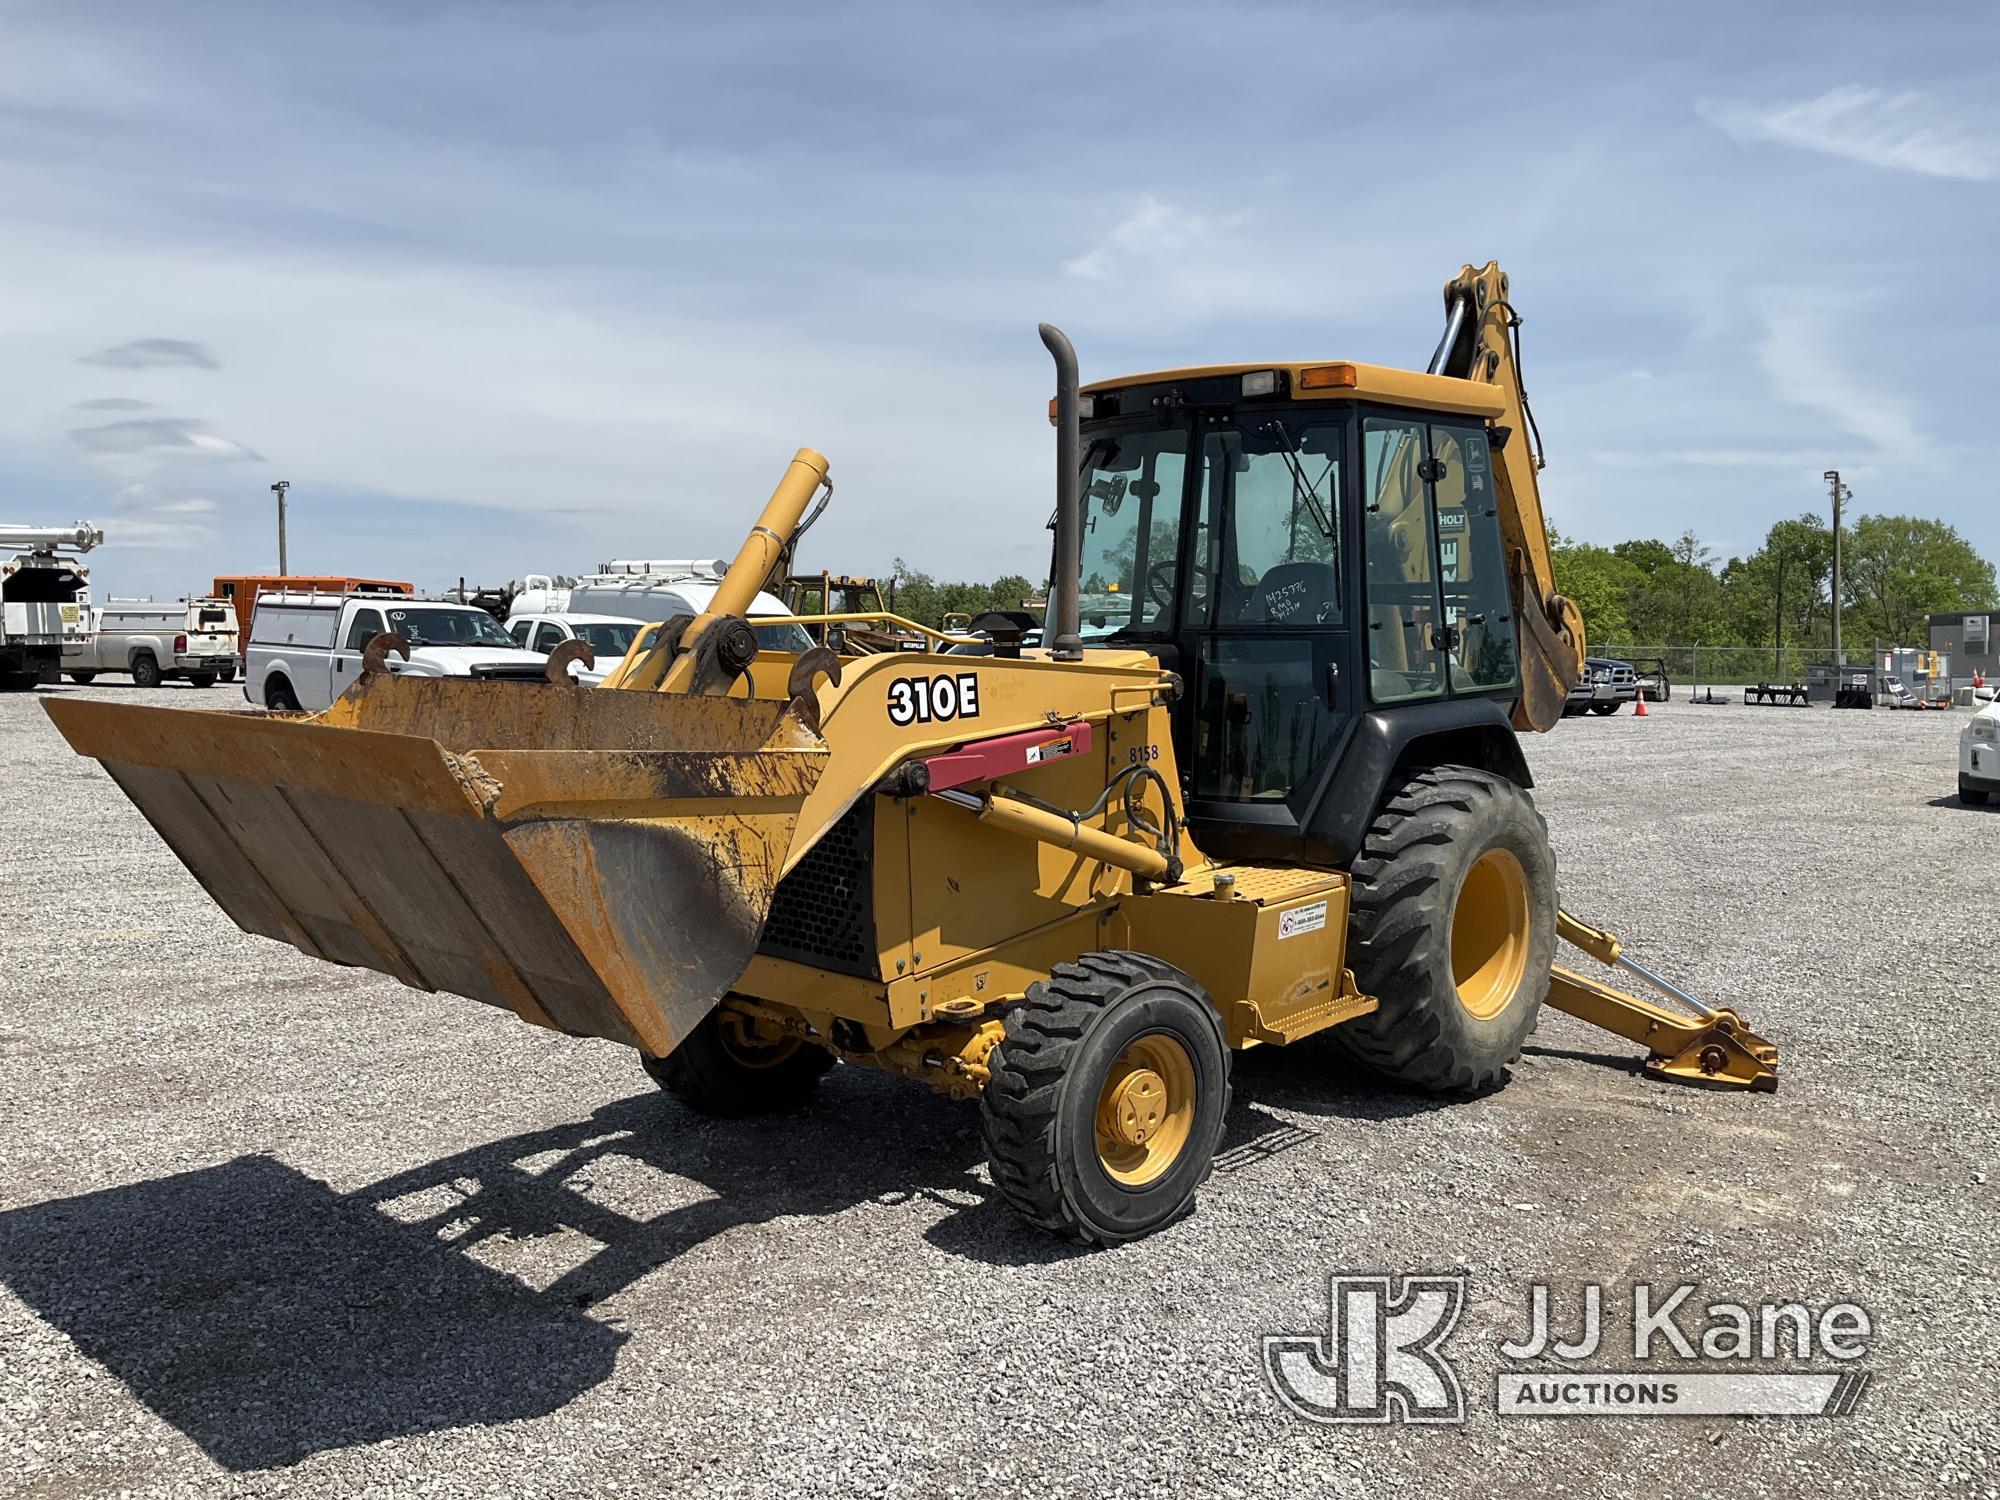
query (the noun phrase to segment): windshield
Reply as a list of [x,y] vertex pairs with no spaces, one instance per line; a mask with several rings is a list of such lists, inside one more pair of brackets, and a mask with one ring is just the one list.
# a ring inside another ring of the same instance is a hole
[[1099,432],[1086,438],[1083,471],[1080,614],[1081,634],[1086,641],[1122,631],[1157,632],[1169,623],[1176,581],[1182,496],[1187,457],[1187,434],[1183,428]]
[[577,637],[585,641],[598,658],[623,657],[630,647],[640,627],[640,622],[578,623],[572,626]]
[[473,609],[453,609],[442,607],[388,608],[389,629],[407,639],[412,647],[466,647],[473,646],[518,649],[518,644],[484,611]]
[[810,649],[814,643],[804,627],[795,623],[752,626],[761,650],[799,654]]

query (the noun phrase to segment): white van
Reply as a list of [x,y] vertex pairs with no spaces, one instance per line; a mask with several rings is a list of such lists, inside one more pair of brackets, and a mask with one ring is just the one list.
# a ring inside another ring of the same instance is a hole
[[[712,574],[668,579],[656,574],[604,574],[579,579],[567,592],[567,603],[560,607],[535,609],[535,596],[527,589],[515,601],[508,620],[510,632],[521,619],[551,622],[586,619],[649,622],[669,620],[683,614],[697,617],[709,607],[720,580]],[[787,616],[790,612],[781,600],[767,593],[758,593],[747,612],[762,650],[802,654],[814,644],[804,627],[794,623],[755,625],[758,616]],[[600,664],[605,653],[599,648]]]

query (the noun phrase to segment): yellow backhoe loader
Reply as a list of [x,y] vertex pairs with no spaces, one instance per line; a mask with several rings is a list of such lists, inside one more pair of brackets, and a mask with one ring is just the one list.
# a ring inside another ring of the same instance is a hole
[[[600,689],[574,687],[558,651],[547,685],[398,677],[399,639],[378,636],[354,688],[320,715],[186,712],[63,699],[45,705],[75,749],[98,760],[238,925],[320,957],[508,1008],[534,1024],[632,1045],[658,1082],[700,1111],[739,1116],[796,1106],[835,1060],[877,1066],[980,1103],[994,1184],[1044,1229],[1103,1245],[1143,1236],[1189,1211],[1221,1137],[1234,1049],[1290,1044],[1320,1032],[1372,1067],[1419,1088],[1460,1093],[1501,1083],[1547,1001],[1643,1045],[1659,1077],[1720,1086],[1775,1087],[1777,1054],[1733,1012],[1703,1007],[1622,956],[1617,941],[1558,912],[1554,865],[1516,732],[1554,727],[1586,647],[1577,608],[1554,590],[1506,277],[1491,263],[1450,280],[1445,334],[1425,374],[1347,362],[1227,364],[1079,385],[1068,340],[1044,326],[1056,363],[1057,509],[1045,644],[1023,650],[1018,617],[987,616],[977,649],[905,620],[933,649],[858,657],[763,652],[743,614],[827,477],[823,457],[799,451],[704,614],[648,628]],[[1558,936],[1651,982],[1667,1003],[1646,1002],[1553,965]]]

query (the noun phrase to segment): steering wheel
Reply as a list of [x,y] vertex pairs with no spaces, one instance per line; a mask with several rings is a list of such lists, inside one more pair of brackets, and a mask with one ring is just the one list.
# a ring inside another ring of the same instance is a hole
[[1150,566],[1145,577],[1142,596],[1148,602],[1156,605],[1163,610],[1171,608],[1173,598],[1175,563],[1171,559]]

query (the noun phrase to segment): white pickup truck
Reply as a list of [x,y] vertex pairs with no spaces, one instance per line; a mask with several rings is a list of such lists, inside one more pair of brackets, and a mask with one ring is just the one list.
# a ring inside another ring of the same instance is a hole
[[198,688],[206,688],[235,671],[234,640],[226,601],[211,599],[155,601],[149,598],[115,598],[87,610],[80,633],[63,640],[61,670],[73,683],[88,684],[101,673],[130,674],[139,688],[158,687],[164,680],[181,679]]
[[[312,592],[259,594],[246,655],[244,694],[250,703],[278,710],[323,710],[361,675],[364,648],[377,634],[400,634],[411,647],[408,661],[391,653],[386,665],[395,676],[468,677],[541,680],[548,664],[545,654],[520,649],[485,610],[472,606],[426,600]],[[604,676],[570,663],[571,677],[594,687]]]

